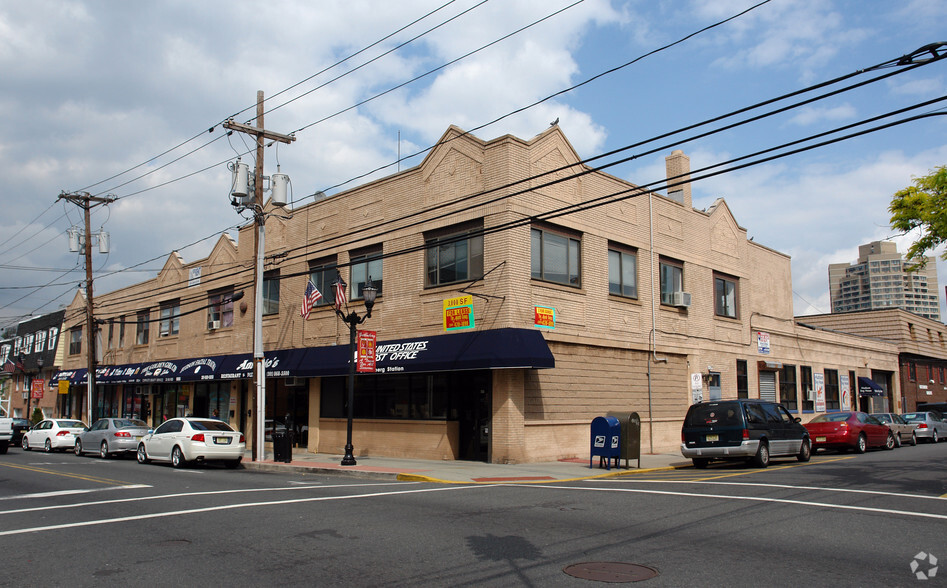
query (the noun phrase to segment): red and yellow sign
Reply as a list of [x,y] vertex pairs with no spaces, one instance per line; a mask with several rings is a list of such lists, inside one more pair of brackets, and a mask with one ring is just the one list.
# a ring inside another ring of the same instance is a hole
[[377,333],[373,331],[360,331],[357,332],[357,359],[356,370],[361,373],[372,373],[376,371],[376,353]]
[[457,297],[448,299],[443,301],[443,323],[445,331],[449,331],[467,329],[471,329],[475,327],[475,323],[473,309],[473,297],[469,295]]
[[45,389],[45,381],[41,379],[33,379],[31,385],[31,399],[42,399],[44,395]]
[[535,308],[534,321],[534,325],[541,328],[554,329],[555,327],[555,308],[536,306]]

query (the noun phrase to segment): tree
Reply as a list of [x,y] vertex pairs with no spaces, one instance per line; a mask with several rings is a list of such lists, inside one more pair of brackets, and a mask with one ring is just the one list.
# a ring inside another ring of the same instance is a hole
[[[935,249],[947,241],[947,166],[940,166],[926,176],[913,178],[913,185],[894,193],[889,209],[892,227],[905,233],[917,229],[921,230],[921,237],[909,247],[906,258],[920,267],[926,265],[927,260],[926,253]],[[941,257],[947,260],[947,251]]]

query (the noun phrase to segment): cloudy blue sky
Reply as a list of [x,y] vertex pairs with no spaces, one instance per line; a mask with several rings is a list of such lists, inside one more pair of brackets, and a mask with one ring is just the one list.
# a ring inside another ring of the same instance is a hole
[[[13,0],[0,4],[0,109],[0,169],[5,180],[0,192],[0,328],[69,303],[84,275],[81,258],[67,248],[66,230],[81,219],[78,208],[56,200],[62,190],[117,195],[119,200],[93,214],[93,232],[102,227],[111,234],[111,254],[94,254],[97,293],[151,277],[175,249],[188,261],[203,258],[218,235],[243,222],[227,202],[231,176],[225,163],[248,149],[245,136],[224,137],[218,124],[231,115],[244,122],[252,118],[257,89],[267,96],[266,128],[297,135],[295,144],[267,150],[266,175],[280,162],[298,200],[391,163],[401,154],[416,153],[435,142],[451,123],[470,130],[639,58],[636,62],[474,132],[484,140],[510,133],[527,139],[543,131],[555,118],[581,156],[590,157],[893,59],[945,38],[946,3],[941,0],[771,0],[725,23],[699,32],[759,4],[751,0],[500,0],[199,1],[126,2],[51,0]],[[856,260],[858,244],[893,237],[903,252],[910,240],[889,230],[887,207],[894,192],[947,161],[947,118],[937,116],[694,183],[694,207],[703,208],[722,196],[754,240],[792,256],[795,313],[829,312],[827,264]],[[640,185],[662,180],[665,156],[673,148],[684,149],[696,169],[947,95],[947,59],[726,133],[693,140],[678,136],[628,153],[669,144],[668,148],[608,171]],[[897,69],[859,74],[853,83]],[[342,65],[321,74],[326,68],[367,47]],[[934,112],[943,102],[916,112]]]

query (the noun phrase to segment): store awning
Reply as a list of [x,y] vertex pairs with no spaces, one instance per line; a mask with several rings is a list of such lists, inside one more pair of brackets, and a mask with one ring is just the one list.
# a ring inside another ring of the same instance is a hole
[[[439,335],[379,342],[376,349],[376,372],[387,374],[510,368],[538,369],[555,367],[555,360],[540,331],[509,328]],[[251,379],[253,375],[253,354],[246,353],[98,367],[96,371],[96,382],[100,384],[163,383],[240,379]],[[349,374],[348,345],[330,346],[269,351],[264,354],[267,378],[340,376]],[[67,379],[74,384],[84,384],[87,369],[58,372],[52,381]]]
[[860,376],[858,378],[858,384],[859,396],[865,397],[866,396],[884,396],[884,391],[881,386],[869,378]]

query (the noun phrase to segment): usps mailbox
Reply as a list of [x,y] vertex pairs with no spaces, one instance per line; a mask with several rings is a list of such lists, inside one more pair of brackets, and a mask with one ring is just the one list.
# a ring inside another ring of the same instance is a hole
[[590,469],[595,456],[599,456],[599,468],[604,460],[608,469],[611,469],[611,461],[614,457],[616,467],[619,467],[620,451],[620,437],[621,425],[617,418],[608,416],[592,419],[590,435]]
[[618,418],[621,428],[620,458],[624,461],[624,467],[629,468],[629,460],[633,459],[637,460],[640,469],[641,439],[641,420],[637,412],[609,411],[606,416]]

